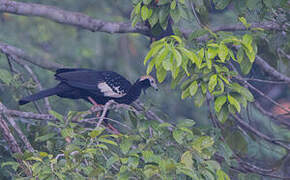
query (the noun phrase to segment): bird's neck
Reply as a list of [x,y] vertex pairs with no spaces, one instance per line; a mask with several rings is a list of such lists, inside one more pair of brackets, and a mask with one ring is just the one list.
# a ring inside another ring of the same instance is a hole
[[142,90],[142,86],[143,87],[141,82],[140,81],[136,81],[130,88],[126,95],[121,98],[118,99],[117,102],[123,104],[130,104],[136,100],[140,95]]

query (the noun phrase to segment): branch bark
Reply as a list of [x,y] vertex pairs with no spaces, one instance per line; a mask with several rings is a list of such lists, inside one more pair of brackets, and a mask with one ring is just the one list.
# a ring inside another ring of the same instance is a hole
[[95,19],[87,15],[81,13],[68,11],[52,6],[30,3],[25,3],[7,0],[2,0],[0,3],[0,11],[21,15],[28,16],[37,16],[49,19],[59,23],[66,24],[78,27],[95,32],[96,31],[110,33],[138,33],[148,35],[149,28],[143,25],[136,25],[136,27],[132,27],[130,23],[112,22],[106,22],[101,20]]
[[257,55],[255,61],[263,70],[272,76],[276,78],[277,78],[277,80],[285,81],[289,83],[290,83],[290,77],[288,77],[279,72],[267,63],[264,59]]
[[[14,47],[5,43],[0,42],[0,52],[1,52],[8,55],[13,57],[14,56],[19,57],[17,58],[13,58],[13,60],[24,60],[28,62],[38,66],[45,69],[49,70],[54,71],[59,68],[63,68],[64,66],[60,64],[54,62],[39,56],[33,56],[27,53],[21,49]],[[0,3],[1,5],[1,1]]]
[[27,138],[16,123],[14,119],[11,116],[4,113],[7,108],[0,102],[0,111],[3,115],[2,114],[2,119],[4,116],[8,120],[11,125],[15,130],[19,136],[20,138],[24,143],[27,148],[30,152],[34,152],[34,150],[31,144]]
[[286,149],[288,151],[290,151],[290,145],[287,145],[277,140],[275,140],[262,133],[251,126],[244,121],[239,117],[236,115],[232,114],[232,115],[237,122],[243,127],[247,130],[251,132],[257,136],[269,142],[282,147]]

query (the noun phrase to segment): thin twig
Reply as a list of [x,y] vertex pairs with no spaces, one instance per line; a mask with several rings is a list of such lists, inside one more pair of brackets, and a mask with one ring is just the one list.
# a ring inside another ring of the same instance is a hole
[[266,80],[251,78],[242,78],[247,81],[252,81],[264,83],[277,84],[290,84],[290,82],[282,81],[278,81]]
[[107,112],[110,105],[114,103],[114,102],[115,101],[111,100],[109,101],[105,104],[100,118],[98,122],[96,127],[99,127],[103,121]]
[[27,138],[16,123],[14,119],[10,116],[6,114],[5,115],[5,110],[7,109],[0,101],[0,110],[1,114],[3,114],[4,115],[11,125],[15,130],[19,136],[21,140],[22,140],[29,151],[34,152],[34,150],[31,144]]

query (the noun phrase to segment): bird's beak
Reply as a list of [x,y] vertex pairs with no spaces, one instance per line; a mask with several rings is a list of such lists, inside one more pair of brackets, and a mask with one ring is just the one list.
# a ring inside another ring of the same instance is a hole
[[156,84],[152,84],[152,86],[154,89],[154,90],[158,91],[159,90]]

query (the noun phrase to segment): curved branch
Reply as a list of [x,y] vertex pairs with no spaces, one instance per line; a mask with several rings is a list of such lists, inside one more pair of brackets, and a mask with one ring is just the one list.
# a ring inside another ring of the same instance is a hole
[[37,16],[46,18],[54,21],[59,23],[66,24],[78,27],[89,30],[94,32],[96,31],[110,33],[140,33],[145,35],[149,35],[149,30],[147,26],[141,25],[136,25],[136,27],[132,27],[130,23],[112,22],[106,22],[101,20],[95,19],[87,15],[81,13],[68,11],[52,6],[30,3],[25,3],[13,1],[5,0],[0,1],[0,11],[4,12],[27,16]]
[[288,151],[290,151],[290,146],[289,144],[285,144],[277,140],[275,140],[264,134],[254,128],[241,119],[241,118],[234,114],[231,114],[236,121],[243,127],[247,130],[251,132],[257,136],[269,142],[282,147],[286,149]]
[[[19,58],[18,60],[22,59],[33,64],[45,69],[53,71],[57,70],[56,69],[64,67],[64,66],[55,62],[49,60],[42,57],[34,56],[32,56],[28,54],[21,49],[14,47],[5,43],[0,42],[0,52],[12,56],[12,57],[15,56]],[[16,59],[14,58],[12,59],[16,61]]]
[[279,80],[285,81],[290,83],[290,77],[288,77],[279,72],[271,66],[264,60],[259,56],[257,54],[255,61],[263,70]]

